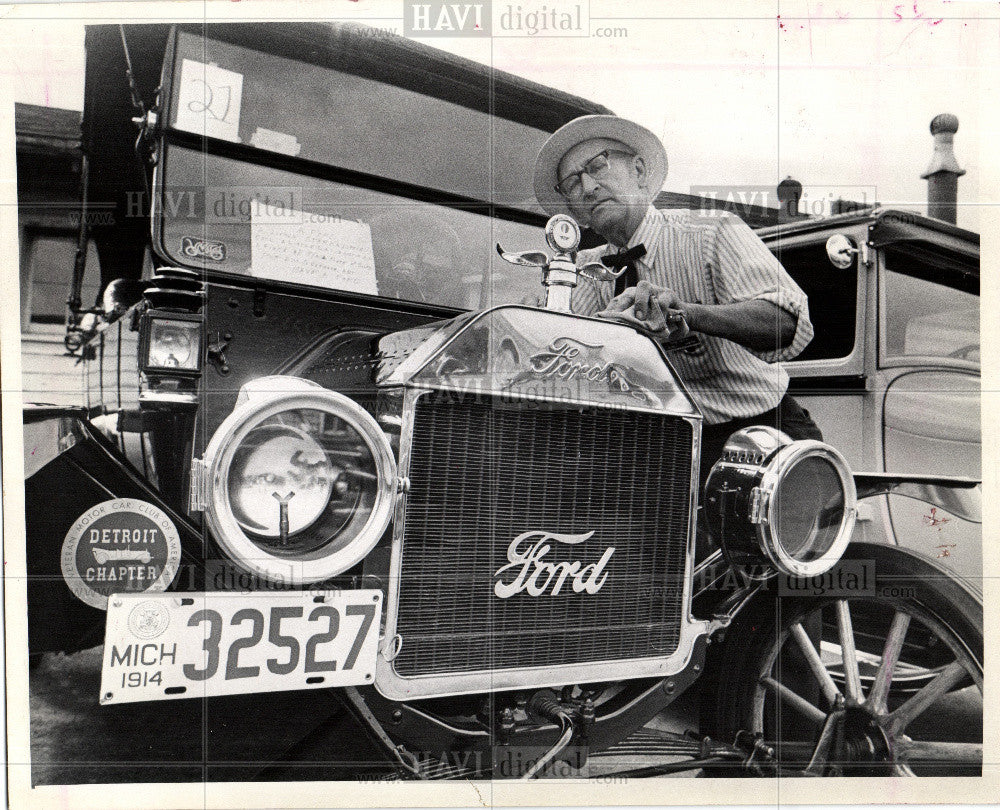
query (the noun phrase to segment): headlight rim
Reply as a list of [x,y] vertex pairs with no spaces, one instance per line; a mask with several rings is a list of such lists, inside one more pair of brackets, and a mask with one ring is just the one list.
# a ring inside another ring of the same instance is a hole
[[[780,574],[806,578],[819,575],[829,570],[839,561],[852,537],[857,514],[857,499],[855,483],[850,467],[843,455],[828,443],[814,440],[794,440],[781,448],[768,459],[766,469],[758,486],[764,507],[757,524],[761,548]],[[820,457],[829,462],[838,476],[844,499],[844,506],[836,538],[827,551],[814,560],[800,561],[785,552],[776,531],[775,494],[791,469],[800,462],[811,457]]]
[[[388,440],[374,418],[351,398],[306,380],[288,378],[283,390],[264,390],[248,397],[235,408],[218,427],[206,447],[203,459],[207,481],[207,494],[204,515],[216,543],[238,565],[270,581],[278,580],[296,586],[321,582],[339,574],[361,561],[376,545],[391,521],[395,510],[397,470],[395,458]],[[332,413],[347,422],[363,439],[371,454],[377,472],[375,501],[368,519],[356,537],[344,547],[328,555],[313,553],[302,559],[271,554],[250,538],[237,520],[228,497],[230,468],[236,451],[250,432],[279,412],[308,408]]]

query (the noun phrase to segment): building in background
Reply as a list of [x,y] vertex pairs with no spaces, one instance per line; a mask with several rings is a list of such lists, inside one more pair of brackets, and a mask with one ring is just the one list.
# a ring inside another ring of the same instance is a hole
[[[76,358],[65,351],[64,343],[67,300],[79,235],[81,187],[81,112],[17,103],[15,109],[17,174],[22,376],[25,401],[80,405],[82,384]],[[83,298],[85,305],[92,305],[98,292],[99,267],[96,252],[91,246],[88,252]]]

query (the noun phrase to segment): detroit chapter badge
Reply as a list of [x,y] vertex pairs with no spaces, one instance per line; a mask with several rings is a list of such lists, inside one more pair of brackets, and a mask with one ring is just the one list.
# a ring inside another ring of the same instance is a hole
[[68,531],[62,545],[61,568],[63,576],[71,590],[79,599],[96,608],[107,609],[108,597],[114,593],[135,593],[164,591],[177,574],[181,551],[179,534],[172,521],[161,509],[145,501],[129,498],[117,498],[94,505],[78,518]]

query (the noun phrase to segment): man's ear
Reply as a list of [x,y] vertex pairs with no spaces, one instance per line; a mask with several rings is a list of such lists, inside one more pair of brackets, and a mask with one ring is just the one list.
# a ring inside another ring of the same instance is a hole
[[633,159],[633,166],[636,172],[638,183],[641,188],[645,188],[648,182],[648,177],[644,161],[641,156],[636,155]]

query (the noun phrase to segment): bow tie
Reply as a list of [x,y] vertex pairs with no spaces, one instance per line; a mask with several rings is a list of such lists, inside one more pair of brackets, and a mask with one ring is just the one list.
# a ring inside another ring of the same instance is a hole
[[622,268],[626,271],[616,279],[614,295],[618,296],[627,288],[636,286],[638,282],[638,260],[645,256],[646,252],[645,245],[641,243],[629,249],[621,250],[616,254],[603,256],[601,260],[604,265],[617,270]]

